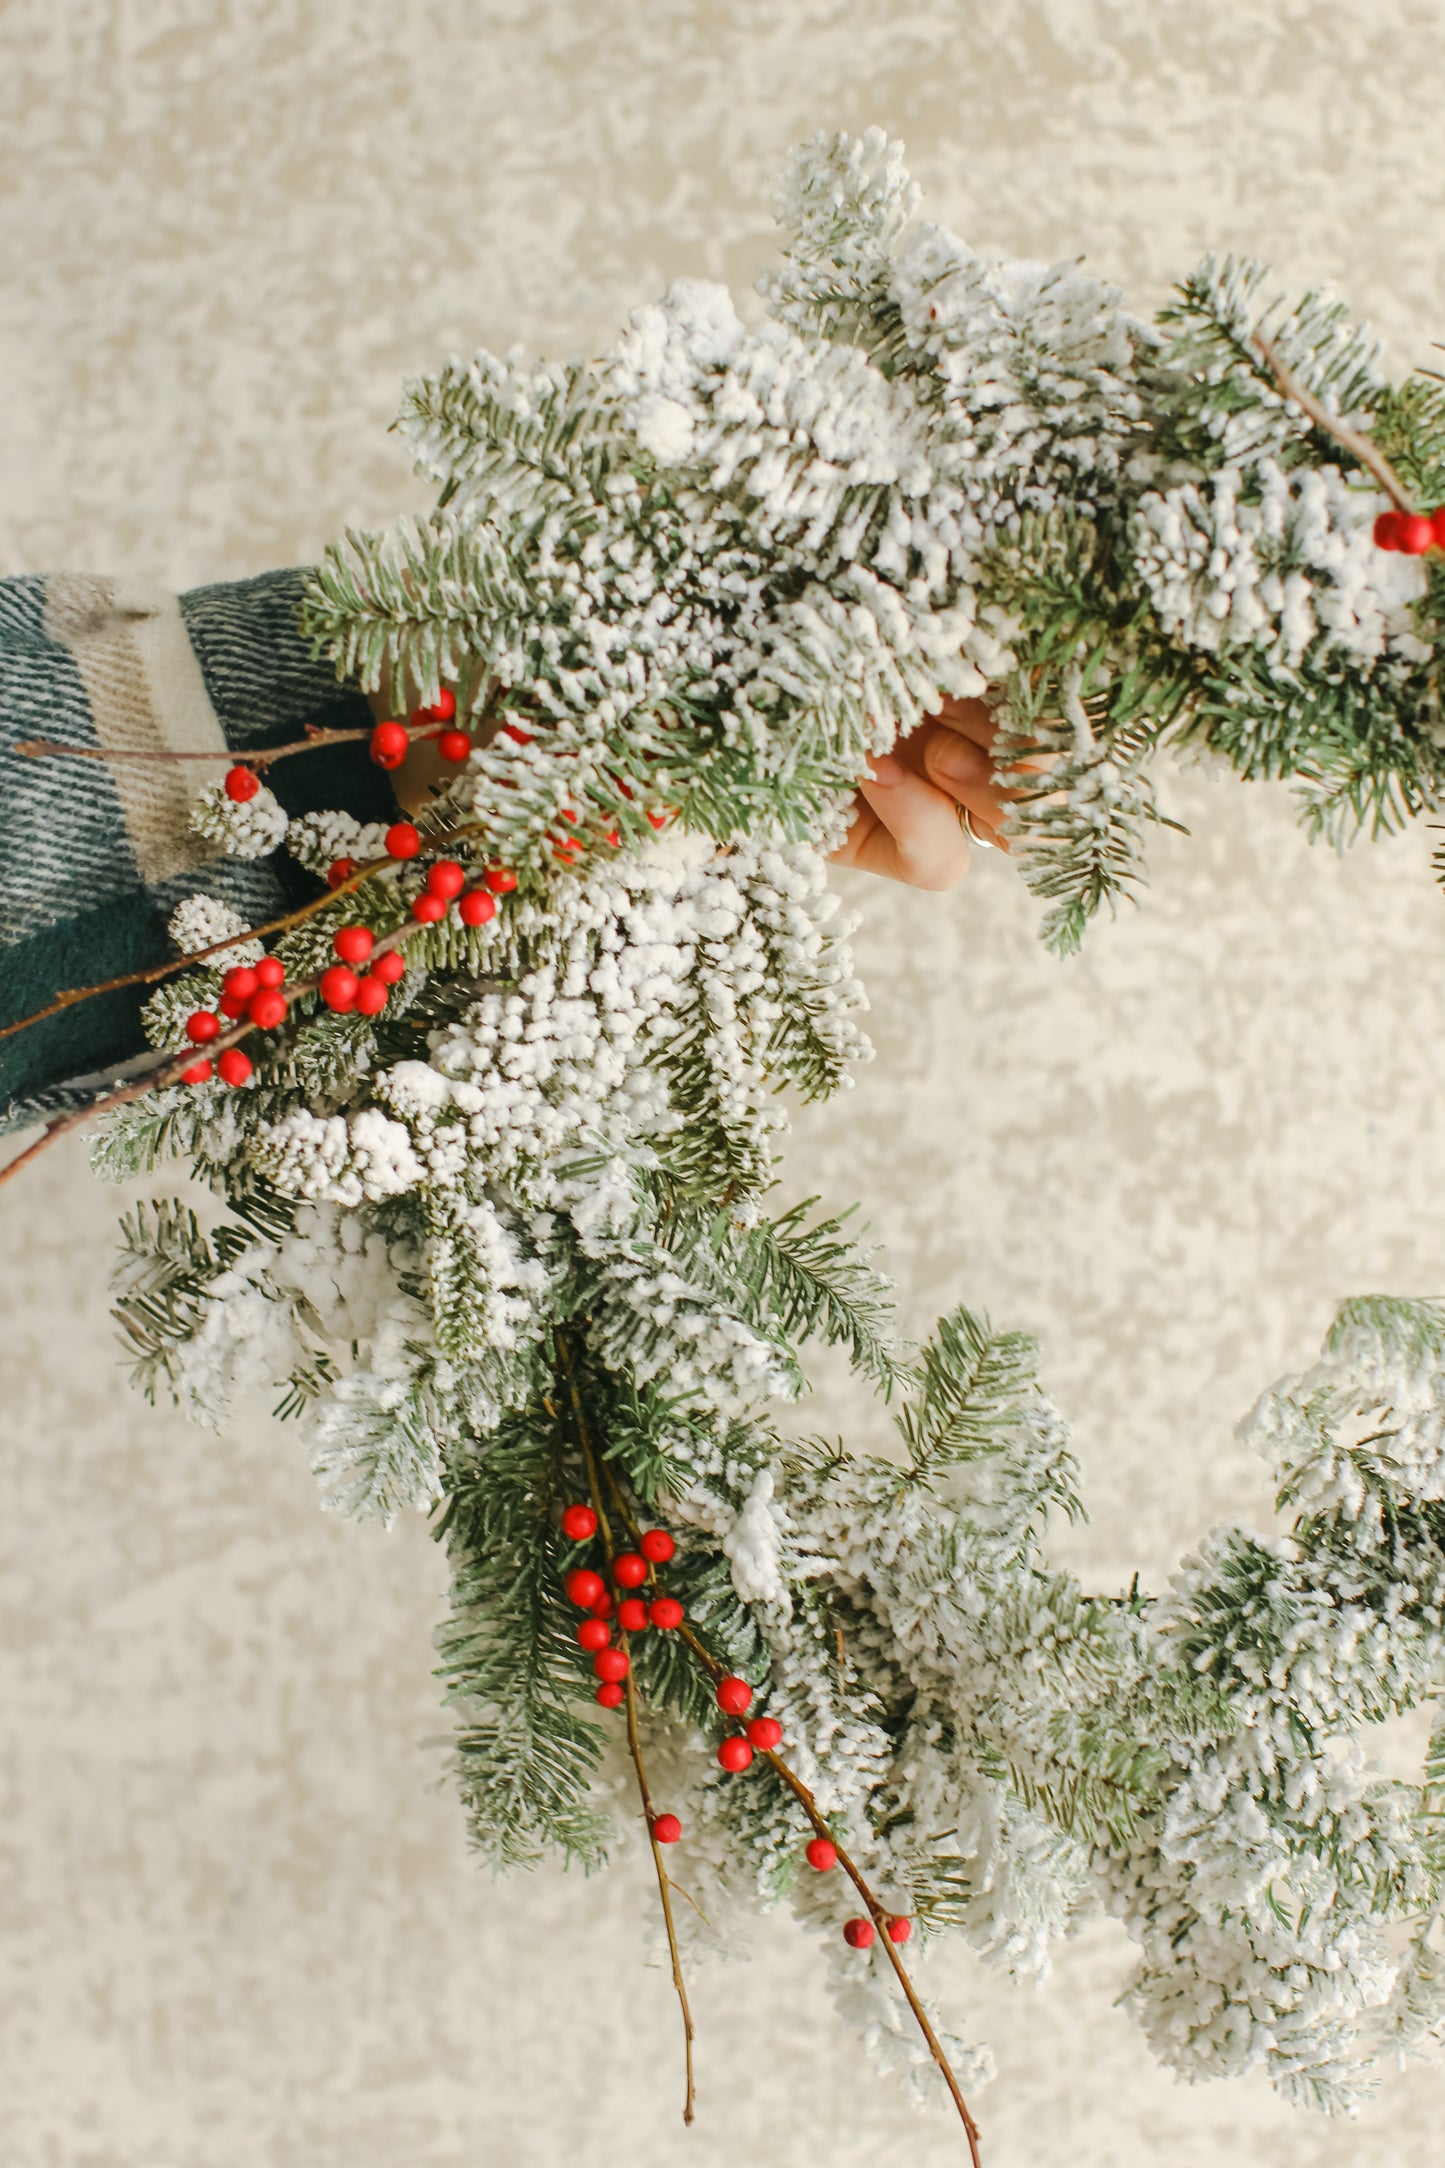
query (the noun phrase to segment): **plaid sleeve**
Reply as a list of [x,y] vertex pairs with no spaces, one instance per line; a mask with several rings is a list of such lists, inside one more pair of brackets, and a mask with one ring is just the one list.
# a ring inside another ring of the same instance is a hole
[[[174,596],[115,580],[72,575],[0,579],[0,1027],[43,1006],[62,989],[148,968],[173,954],[164,928],[175,903],[196,891],[219,897],[255,924],[316,891],[314,881],[283,856],[257,863],[221,857],[188,827],[189,802],[219,771],[213,764],[31,760],[14,752],[18,740],[41,736],[100,749],[249,750],[299,736],[307,723],[354,728],[371,720],[365,699],[315,659],[295,628],[304,573],[283,571]],[[90,1098],[146,1050],[138,1016],[146,989],[129,988],[95,998],[0,1042],[0,1133]],[[366,820],[395,813],[390,787],[359,745],[329,749],[281,764],[267,779],[290,813],[342,804]]]

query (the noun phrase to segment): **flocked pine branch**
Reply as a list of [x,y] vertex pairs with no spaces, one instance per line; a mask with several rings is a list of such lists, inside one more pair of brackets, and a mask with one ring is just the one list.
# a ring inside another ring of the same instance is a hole
[[[355,1514],[434,1510],[453,1576],[438,1673],[456,1718],[456,1777],[474,1844],[495,1865],[604,1858],[629,1764],[643,1796],[674,1978],[745,1913],[786,1903],[818,1937],[839,2009],[919,2095],[969,2092],[990,2066],[918,2000],[900,1953],[914,1923],[1028,1979],[1090,1908],[1107,1908],[1139,1949],[1129,2002],[1160,2058],[1192,2079],[1263,2069],[1291,2099],[1350,2112],[1384,2059],[1445,2043],[1445,1849],[1439,1728],[1415,1786],[1367,1768],[1370,1727],[1440,1698],[1445,1644],[1445,1326],[1439,1304],[1372,1298],[1343,1307],[1316,1366],[1264,1394],[1246,1428],[1275,1471],[1278,1524],[1208,1536],[1161,1594],[1089,1591],[1048,1559],[1050,1517],[1081,1511],[1077,1464],[1030,1339],[958,1306],[917,1352],[900,1348],[878,1264],[827,1205],[777,1206],[778,1159],[791,1100],[837,1091],[866,1052],[851,961],[822,869],[864,765],[948,694],[990,702],[1017,863],[1060,951],[1141,886],[1170,748],[1204,745],[1242,775],[1292,777],[1310,828],[1337,841],[1434,810],[1441,792],[1441,567],[1426,514],[1445,489],[1445,402],[1434,378],[1387,382],[1373,340],[1326,297],[1285,297],[1253,266],[1207,261],[1154,325],[1080,267],[999,264],[922,219],[898,150],[878,133],[806,145],[783,182],[784,254],[752,329],[720,288],[681,280],[593,362],[458,361],[410,388],[401,427],[439,498],[431,515],[339,541],[309,583],[305,628],[341,671],[457,713],[473,743],[410,832],[210,803],[208,836],[245,856],[276,840],[334,888],[263,934],[285,1013],[258,1024],[208,946],[182,956],[146,1008],[156,1071],[114,1103],[93,1148],[112,1177],[187,1159],[228,1215],[210,1235],[179,1205],[127,1221],[117,1304],[140,1380],[214,1422],[252,1389],[292,1417],[330,1503]],[[835,1345],[898,1425],[888,1456],[797,1435],[809,1339]],[[244,1081],[180,1083],[187,1004],[232,1001],[210,1045],[249,1049]],[[1380,527],[1382,460],[1412,500],[1414,527]]]

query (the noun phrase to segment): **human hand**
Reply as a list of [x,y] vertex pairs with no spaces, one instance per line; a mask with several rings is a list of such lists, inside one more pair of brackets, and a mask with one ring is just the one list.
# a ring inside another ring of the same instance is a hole
[[979,841],[1007,852],[1010,847],[1001,832],[1010,793],[1000,781],[992,756],[996,725],[983,701],[945,698],[939,713],[928,716],[888,754],[870,760],[871,774],[859,783],[854,821],[844,844],[832,854],[831,863],[856,867],[924,890],[945,891],[959,884],[968,869],[970,844],[958,811],[966,807]]

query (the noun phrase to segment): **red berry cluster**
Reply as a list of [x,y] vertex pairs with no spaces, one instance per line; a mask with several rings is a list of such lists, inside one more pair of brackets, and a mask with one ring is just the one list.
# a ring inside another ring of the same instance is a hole
[[[617,1708],[625,1697],[622,1683],[631,1667],[627,1652],[612,1647],[609,1621],[614,1615],[622,1633],[641,1632],[651,1627],[664,1632],[677,1629],[685,1614],[680,1601],[661,1593],[648,1602],[636,1593],[646,1580],[651,1566],[666,1563],[675,1553],[674,1539],[664,1530],[652,1529],[640,1536],[640,1551],[617,1554],[612,1563],[612,1577],[618,1588],[626,1592],[616,1604],[599,1573],[584,1566],[568,1571],[564,1584],[571,1601],[592,1615],[577,1629],[578,1644],[593,1657],[593,1672],[600,1682],[595,1697],[603,1707]],[[574,1545],[591,1541],[599,1524],[592,1506],[571,1504],[562,1515],[561,1530]]]
[[[820,1873],[831,1871],[838,1863],[837,1846],[827,1837],[815,1836],[805,1848],[805,1856],[810,1866]],[[877,1935],[873,1920],[865,1916],[855,1916],[844,1923],[843,1936],[850,1947],[864,1949],[871,1947]],[[885,1931],[890,1941],[896,1945],[906,1942],[912,1934],[912,1922],[906,1915],[887,1915],[885,1921]]]
[[[386,1004],[388,988],[404,976],[405,961],[395,948],[376,956],[369,971],[359,976],[351,967],[371,960],[375,941],[370,929],[360,923],[339,927],[332,941],[340,961],[321,976],[319,988],[323,1004],[336,1013],[378,1014]],[[495,916],[498,897],[515,891],[516,875],[500,865],[486,870],[481,887],[467,888],[467,873],[458,861],[442,858],[429,865],[424,890],[411,902],[411,916],[418,924],[439,924],[454,901],[460,921],[468,927],[482,927]],[[384,843],[389,857],[403,862],[419,856],[424,842],[415,824],[400,820],[387,830]],[[339,889],[358,870],[352,858],[335,860],[328,873],[328,884]]]
[[1375,520],[1373,534],[1376,545],[1383,549],[1414,555],[1424,554],[1433,547],[1445,549],[1445,505],[1428,514],[1388,511],[1380,514]]
[[[262,1029],[276,1029],[284,1021],[290,1006],[284,990],[285,968],[278,956],[265,955],[253,966],[238,966],[226,972],[217,1011],[200,1009],[187,1018],[186,1035],[194,1045],[205,1046],[220,1036],[227,1024],[245,1019]],[[182,1081],[196,1085],[209,1080],[214,1071],[228,1085],[239,1086],[247,1082],[253,1073],[253,1063],[240,1047],[229,1047],[221,1052],[214,1063],[207,1056],[182,1071]]]
[[[335,1014],[355,1012],[368,1017],[377,1015],[385,1008],[390,989],[404,976],[406,967],[403,955],[395,948],[374,955],[375,941],[370,929],[358,923],[340,927],[333,936],[333,947],[340,961],[321,974],[318,988],[323,1004]],[[369,964],[369,969],[359,972],[353,966]]]
[[371,759],[385,770],[392,771],[400,766],[414,737],[435,737],[443,759],[455,764],[465,762],[473,748],[470,737],[460,729],[444,727],[453,722],[456,712],[455,695],[444,687],[434,702],[413,711],[408,725],[396,720],[386,720],[379,723],[370,736]]
[[[631,1667],[627,1650],[612,1647],[609,1619],[614,1616],[624,1634],[646,1630],[649,1625],[662,1631],[673,1631],[685,1617],[682,1604],[670,1596],[658,1595],[649,1604],[634,1592],[645,1582],[651,1565],[664,1564],[675,1554],[675,1541],[665,1530],[653,1529],[641,1534],[639,1552],[619,1553],[611,1563],[614,1583],[628,1594],[615,1604],[599,1573],[583,1566],[568,1571],[564,1584],[571,1601],[591,1614],[576,1630],[579,1646],[592,1656],[592,1669],[599,1682],[595,1698],[604,1708],[617,1708],[625,1698],[624,1681]],[[591,1505],[569,1504],[561,1518],[562,1531],[573,1545],[589,1542],[597,1533],[598,1517]],[[679,1842],[683,1827],[677,1815],[666,1813],[653,1817],[650,1834],[658,1845]]]
[[[625,1697],[623,1683],[631,1669],[629,1653],[611,1646],[611,1617],[625,1634],[650,1626],[669,1631],[681,1624],[685,1610],[674,1598],[658,1594],[649,1604],[636,1594],[655,1566],[667,1563],[675,1553],[674,1539],[662,1528],[642,1532],[637,1552],[617,1553],[612,1562],[612,1579],[626,1593],[615,1606],[601,1574],[586,1566],[571,1567],[563,1582],[571,1602],[590,1614],[575,1630],[579,1646],[592,1657],[598,1703],[607,1708],[617,1708]],[[782,1742],[783,1726],[771,1716],[753,1716],[741,1732],[726,1735],[717,1748],[717,1761],[726,1772],[740,1774],[749,1769],[757,1752],[772,1753]],[[722,1714],[734,1718],[746,1717],[754,1696],[750,1684],[731,1673],[717,1681],[714,1698]],[[598,1514],[589,1504],[573,1503],[561,1514],[561,1531],[574,1546],[590,1542],[598,1531]],[[838,1848],[829,1838],[817,1834],[805,1848],[808,1865],[822,1874],[838,1865]],[[850,1947],[867,1949],[877,1937],[873,1919],[861,1916],[846,1921],[843,1934]],[[882,1915],[886,1936],[896,1945],[909,1940],[913,1925],[905,1915]],[[656,1816],[651,1830],[658,1844],[677,1841],[683,1830],[676,1816]]]
[[[455,860],[443,858],[433,862],[427,872],[424,890],[411,903],[411,915],[418,924],[439,924],[454,901],[461,923],[474,928],[487,924],[496,914],[496,897],[514,892],[518,881],[510,869],[494,865],[484,873],[482,887],[468,889],[465,869]],[[422,834],[411,821],[397,821],[385,833],[387,856],[404,862],[419,856],[423,846]],[[339,887],[357,871],[351,858],[334,861],[328,875],[329,886]]]

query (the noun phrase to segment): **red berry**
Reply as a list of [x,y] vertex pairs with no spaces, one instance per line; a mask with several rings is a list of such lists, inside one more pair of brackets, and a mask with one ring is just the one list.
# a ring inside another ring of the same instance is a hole
[[630,1668],[630,1660],[623,1650],[609,1647],[600,1650],[594,1655],[592,1668],[596,1677],[605,1682],[616,1682],[625,1678]]
[[624,1699],[624,1690],[620,1683],[612,1682],[605,1682],[596,1689],[595,1700],[605,1708],[612,1709],[618,1707]]
[[655,830],[659,830],[665,826],[669,817],[666,813],[655,811],[649,811],[646,816],[650,824]]
[[727,1714],[737,1716],[744,1714],[752,1702],[752,1691],[748,1683],[735,1675],[729,1675],[719,1682],[716,1689],[716,1699],[718,1707]]
[[444,859],[434,862],[428,871],[426,879],[426,891],[448,903],[459,895],[466,884],[466,876],[460,864],[453,860]]
[[437,923],[446,916],[448,905],[441,897],[425,892],[415,898],[410,906],[412,916],[418,923],[427,924]]
[[806,1847],[805,1857],[810,1865],[818,1872],[828,1872],[836,1866],[838,1856],[836,1847],[829,1839],[816,1835]]
[[403,724],[395,720],[387,720],[378,724],[371,734],[370,751],[372,759],[384,769],[393,770],[399,766],[405,757],[410,743],[409,733]]
[[387,829],[384,840],[387,854],[394,859],[405,860],[415,857],[421,849],[421,834],[412,822],[402,821],[394,824]]
[[782,1737],[782,1726],[776,1719],[769,1717],[756,1717],[747,1724],[747,1736],[754,1747],[761,1751],[772,1751],[780,1744]]
[[259,959],[254,968],[257,985],[262,988],[274,989],[280,987],[285,981],[285,966],[277,956],[267,955]]
[[581,845],[573,843],[561,841],[554,844],[552,854],[560,863],[571,866],[581,854]]
[[574,826],[577,822],[579,817],[575,807],[563,807],[561,811],[561,818]]
[[354,924],[341,927],[333,935],[332,945],[338,957],[348,964],[363,964],[370,957],[374,944],[374,938],[369,928],[363,925]]
[[619,848],[621,840],[618,831],[614,828],[605,831],[604,838],[608,845],[614,849]]
[[643,1532],[639,1540],[639,1548],[645,1558],[653,1564],[667,1563],[674,1555],[676,1548],[674,1540],[666,1530],[652,1529]]
[[1435,539],[1432,521],[1425,515],[1412,513],[1399,515],[1397,523],[1397,547],[1407,554],[1419,555],[1431,548]]
[[356,1010],[364,1016],[371,1017],[380,1013],[386,1005],[390,989],[371,972],[359,978],[355,1000]]
[[255,970],[249,966],[237,966],[227,971],[223,982],[225,994],[248,1000],[261,983]]
[[612,1617],[615,1607],[611,1594],[604,1589],[602,1594],[589,1608],[594,1616],[606,1619]]
[[669,1812],[655,1818],[652,1823],[652,1836],[658,1844],[672,1844],[678,1842],[682,1835],[682,1826],[679,1818]]
[[873,1922],[865,1917],[856,1917],[848,1920],[843,1927],[844,1940],[854,1949],[867,1949],[874,1943],[876,1931]]
[[584,1651],[595,1653],[606,1647],[610,1640],[610,1627],[600,1619],[588,1618],[577,1628],[576,1639]]
[[322,973],[319,983],[319,992],[326,1007],[336,1013],[345,1013],[355,1006],[359,981],[356,973],[344,964],[336,964]]
[[482,890],[472,890],[462,895],[457,904],[458,915],[462,923],[469,927],[475,928],[486,924],[495,916],[496,904],[493,896]]
[[489,868],[484,876],[486,887],[495,895],[502,895],[514,892],[517,886],[517,875],[508,868],[498,866]]
[[263,987],[251,1000],[247,1008],[247,1014],[252,1023],[263,1029],[275,1029],[283,1022],[288,1012],[288,1003],[284,994],[272,988]]
[[469,758],[472,748],[472,741],[465,732],[458,730],[447,730],[442,733],[437,741],[438,751],[444,760],[453,764],[463,763]]
[[564,1585],[570,1600],[580,1608],[590,1609],[605,1592],[601,1577],[593,1570],[586,1568],[576,1568],[566,1576]]
[[589,1540],[596,1532],[598,1524],[597,1514],[591,1506],[583,1503],[576,1503],[567,1507],[561,1518],[561,1529],[568,1539],[574,1543]]
[[503,733],[517,744],[525,744],[533,742],[533,735],[515,723],[508,723],[503,726]]
[[197,1085],[210,1079],[213,1072],[213,1065],[209,1059],[203,1059],[192,1064],[181,1072],[181,1081],[191,1085]]
[[634,1552],[623,1552],[614,1559],[612,1571],[614,1581],[623,1588],[635,1589],[645,1581],[648,1569],[645,1558]]
[[681,1624],[684,1614],[683,1605],[673,1597],[663,1596],[654,1600],[649,1608],[650,1621],[654,1627],[664,1631],[671,1631]]
[[253,1072],[253,1065],[247,1054],[239,1047],[234,1046],[224,1050],[219,1056],[216,1064],[219,1075],[228,1085],[239,1087],[248,1081]]
[[729,1736],[722,1741],[717,1750],[717,1761],[724,1770],[733,1773],[741,1773],[749,1768],[753,1759],[753,1749],[745,1739],[739,1736]]
[[371,964],[371,977],[388,986],[397,984],[406,973],[406,960],[400,949],[390,949],[376,956]]
[[620,1604],[617,1611],[618,1623],[623,1630],[630,1632],[639,1632],[646,1629],[648,1622],[647,1606],[639,1597],[629,1597]]
[[237,1021],[246,1015],[250,994],[224,992],[219,999],[218,1006],[221,1014],[232,1021]]
[[912,1923],[909,1918],[902,1916],[895,1916],[888,1922],[887,1931],[889,1940],[895,1944],[902,1944],[910,1938],[912,1931]]
[[261,787],[260,778],[248,767],[237,765],[229,769],[224,779],[224,790],[229,799],[238,804],[247,803],[257,795]]
[[187,1037],[195,1044],[204,1044],[220,1036],[221,1020],[214,1011],[197,1010],[188,1017],[185,1028]]
[[426,720],[436,722],[450,722],[456,712],[456,702],[454,694],[444,686],[438,692],[436,699],[429,705],[423,707],[417,712]]
[[1434,511],[1431,515],[1431,522],[1434,539],[1436,546],[1445,549],[1445,505]]
[[1378,514],[1373,525],[1373,537],[1376,547],[1391,551],[1399,549],[1398,524],[1400,515],[1392,509]]
[[327,883],[332,890],[341,886],[354,875],[357,869],[356,862],[353,858],[343,856],[334,861],[328,870]]

